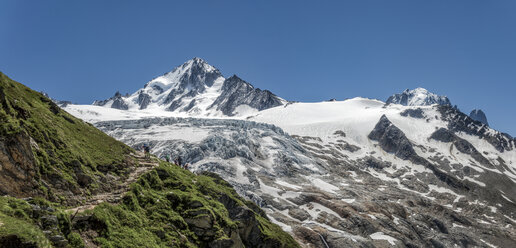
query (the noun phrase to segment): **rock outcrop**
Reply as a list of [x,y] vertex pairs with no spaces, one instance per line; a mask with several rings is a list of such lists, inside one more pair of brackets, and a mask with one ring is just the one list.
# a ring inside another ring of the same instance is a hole
[[233,115],[238,106],[245,105],[260,111],[266,109],[282,105],[284,101],[267,90],[262,90],[255,88],[250,84],[234,75],[233,76],[225,80],[222,89],[222,93],[213,103],[209,108],[215,108],[220,111],[229,116]]
[[470,112],[469,117],[476,121],[478,121],[489,126],[487,118],[485,114],[482,110],[478,109],[475,109]]
[[439,96],[435,94],[430,92],[423,88],[417,88],[413,90],[407,89],[399,94],[395,94],[391,96],[387,99],[386,104],[399,104],[407,106],[423,106],[436,104],[441,105],[451,105],[450,100],[445,96]]

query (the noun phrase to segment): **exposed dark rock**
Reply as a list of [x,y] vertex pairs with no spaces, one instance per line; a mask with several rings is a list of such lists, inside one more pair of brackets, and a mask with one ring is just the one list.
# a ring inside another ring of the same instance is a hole
[[310,215],[306,210],[298,208],[291,208],[288,210],[288,214],[294,218],[299,220],[302,221],[303,221],[309,218],[310,216]]
[[128,109],[128,106],[125,102],[121,93],[117,91],[114,96],[108,99],[100,101],[94,101],[93,105],[101,106],[105,106],[109,101],[113,101],[110,107],[113,108],[117,109],[126,110]]
[[436,140],[443,142],[451,142],[455,140],[456,138],[456,136],[451,132],[447,129],[443,128],[441,128],[432,133],[432,134],[430,138]]
[[417,118],[421,119],[425,117],[423,110],[421,108],[418,108],[414,109],[407,109],[400,113],[400,115],[405,117],[409,116],[413,118]]
[[345,132],[341,130],[338,130],[334,132],[334,135],[337,135],[342,137],[346,137],[346,136]]
[[380,170],[390,166],[392,165],[388,162],[384,162],[386,161],[379,160],[371,156],[364,158],[364,165],[371,168]]
[[226,79],[222,87],[222,93],[214,102],[210,107],[221,111],[226,115],[231,116],[235,114],[234,111],[240,105],[244,104],[249,106],[258,110],[262,110],[282,105],[281,99],[267,90],[262,90],[254,87],[250,84],[239,78],[235,74],[231,77]]
[[443,128],[440,128],[433,133],[430,138],[440,141],[445,142],[452,142],[459,151],[466,154],[470,155],[478,162],[485,166],[490,167],[494,166],[479,152],[477,150],[472,144],[465,140],[457,136],[447,129]]
[[414,163],[423,165],[432,171],[438,179],[455,188],[463,190],[469,190],[469,188],[456,178],[439,169],[434,165],[418,155],[414,150],[410,142],[402,131],[391,123],[384,114],[368,137],[373,140],[377,140],[382,148],[387,152],[393,153],[398,157],[405,160],[409,160]]
[[486,125],[489,125],[488,122],[487,118],[485,114],[482,110],[478,109],[473,109],[475,110],[472,110],[469,116],[471,118],[476,121],[478,121]]
[[491,132],[487,126],[480,122],[474,120],[465,114],[454,108],[447,106],[438,106],[438,110],[441,114],[442,119],[448,122],[448,129],[453,132],[463,132],[484,139],[492,145],[499,151],[502,152],[506,150],[513,150],[516,146],[516,139],[505,133],[496,132]]
[[138,105],[140,106],[139,109],[146,109],[151,100],[151,96],[143,92],[140,92],[138,96]]
[[34,168],[35,161],[30,142],[30,137],[23,132],[21,133],[0,137],[0,183],[0,194],[4,195],[6,194],[24,197],[38,194],[37,190],[35,190],[37,183],[34,178],[37,172],[35,166]]
[[404,133],[398,128],[391,123],[385,115],[383,115],[378,122],[373,130],[368,136],[372,140],[378,141],[380,146],[386,151],[394,154],[398,157],[402,159],[407,159],[416,155],[411,143],[406,137]]

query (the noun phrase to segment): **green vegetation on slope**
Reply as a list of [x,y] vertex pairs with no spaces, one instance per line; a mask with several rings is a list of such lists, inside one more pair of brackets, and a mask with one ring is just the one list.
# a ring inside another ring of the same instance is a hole
[[[46,197],[55,201],[60,201],[55,193],[61,191],[70,191],[74,194],[91,192],[80,192],[84,189],[94,190],[98,188],[96,176],[102,176],[102,172],[122,170],[126,163],[127,155],[131,152],[131,148],[116,140],[111,138],[89,124],[82,121],[62,110],[48,98],[9,78],[0,71],[0,136],[7,146],[10,140],[29,139],[37,166],[34,170],[36,181],[32,186],[37,189],[20,189],[20,192],[7,192],[11,195],[17,195],[26,196],[38,194],[47,194]],[[12,159],[17,160],[14,154]],[[61,196],[61,200],[67,200]],[[46,183],[41,183],[42,179]]]
[[[92,211],[89,225],[83,225],[85,229],[91,228],[100,234],[95,240],[104,247],[189,247],[219,246],[234,245],[238,248],[238,234],[246,247],[255,247],[259,245],[266,247],[297,247],[297,243],[290,236],[257,212],[251,209],[259,209],[255,204],[245,201],[237,195],[233,188],[219,178],[203,175],[197,176],[176,166],[164,162],[161,166],[147,173],[131,186],[131,191],[126,194],[119,205],[101,204]],[[234,212],[246,212],[245,218],[235,216]]]
[[0,197],[0,245],[5,245],[5,244],[31,247],[29,246],[42,247],[51,247],[51,243],[46,237],[38,225],[37,221],[34,217],[32,206],[26,201],[10,197]]

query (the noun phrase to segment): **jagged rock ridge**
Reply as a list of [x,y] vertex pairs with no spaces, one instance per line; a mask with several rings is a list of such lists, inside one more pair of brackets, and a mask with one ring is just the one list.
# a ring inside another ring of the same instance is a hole
[[470,112],[469,117],[476,121],[478,121],[484,124],[489,125],[488,122],[487,118],[484,112],[480,109],[475,109]]
[[124,110],[144,110],[149,108],[198,116],[207,115],[231,116],[238,114],[238,110],[242,111],[246,108],[257,111],[282,105],[287,102],[269,91],[256,88],[236,76],[225,79],[219,70],[199,58],[194,58],[171,71],[150,81],[141,89],[131,95],[123,96],[117,92],[114,97],[101,101],[95,101],[92,105],[103,106]]
[[406,106],[423,106],[436,104],[443,105],[451,105],[450,100],[445,96],[439,96],[423,88],[417,88],[413,90],[407,89],[399,94],[395,94],[389,97],[386,102],[388,104],[400,104]]

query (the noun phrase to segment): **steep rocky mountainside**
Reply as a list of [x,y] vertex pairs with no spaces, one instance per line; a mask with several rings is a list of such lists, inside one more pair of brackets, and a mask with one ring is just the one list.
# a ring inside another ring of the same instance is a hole
[[131,148],[105,134],[92,126],[66,113],[47,97],[11,80],[5,74],[0,74],[0,194],[0,247],[226,247],[299,247],[295,240],[273,223],[257,205],[240,197],[228,183],[216,175],[208,173],[196,175],[175,165],[160,160],[154,157],[146,158]]
[[103,106],[123,110],[141,110],[152,109],[152,111],[164,111],[193,116],[232,116],[244,111],[257,111],[281,105],[287,102],[268,91],[255,88],[235,75],[226,79],[222,75],[219,70],[199,58],[194,58],[177,67],[173,70],[148,82],[144,87],[131,95],[122,96],[118,91],[112,98],[101,101],[95,101],[92,105]]

